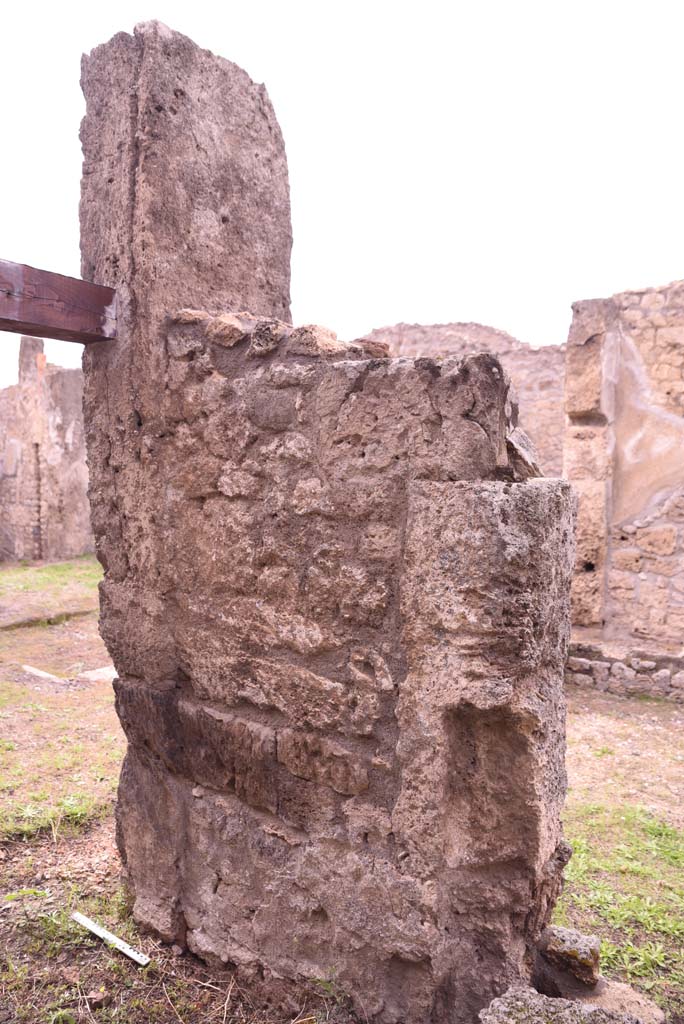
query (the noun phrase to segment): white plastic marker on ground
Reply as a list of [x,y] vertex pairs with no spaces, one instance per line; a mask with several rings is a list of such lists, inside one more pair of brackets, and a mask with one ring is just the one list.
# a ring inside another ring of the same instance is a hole
[[35,677],[57,683],[65,683],[66,680],[32,666],[26,664],[21,666],[23,671]]
[[150,962],[150,957],[134,949],[124,941],[86,916],[76,911],[71,914],[71,918],[78,923],[123,953],[141,966],[147,966]]
[[117,673],[113,665],[107,665],[100,668],[82,672],[77,676],[78,680],[85,680],[91,682],[112,682],[116,677]]

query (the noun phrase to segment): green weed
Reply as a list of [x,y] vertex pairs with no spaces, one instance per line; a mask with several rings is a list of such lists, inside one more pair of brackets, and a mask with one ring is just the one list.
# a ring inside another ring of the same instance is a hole
[[55,840],[59,834],[67,832],[72,834],[94,821],[110,810],[110,803],[97,802],[89,793],[67,794],[53,803],[30,803],[4,811],[0,813],[0,840],[21,838],[26,839],[45,831],[50,831]]
[[602,937],[601,965],[604,973],[624,978],[647,990],[674,1013],[683,1011],[684,941],[684,833],[659,819],[643,808],[631,805],[609,806],[586,804],[569,809],[566,832],[574,851],[566,872],[566,888],[555,914],[555,921],[588,932],[595,932]]
[[3,898],[7,901],[14,901],[22,898],[29,897],[41,898],[46,897],[49,895],[48,891],[34,888],[24,888],[5,894]]

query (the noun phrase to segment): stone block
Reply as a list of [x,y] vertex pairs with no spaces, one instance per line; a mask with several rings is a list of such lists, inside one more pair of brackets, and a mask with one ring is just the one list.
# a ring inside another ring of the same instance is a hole
[[596,334],[585,339],[582,344],[569,344],[566,353],[566,372],[565,405],[566,412],[572,419],[591,416],[603,418],[602,397],[603,373],[603,352],[604,338],[603,334]]
[[538,948],[543,958],[556,968],[570,974],[588,987],[594,988],[599,980],[600,941],[597,935],[586,935],[574,929],[557,926],[550,926],[542,933]]
[[650,558],[644,559],[643,568],[649,573],[670,578],[684,580],[684,559],[680,553],[674,557]]
[[654,689],[661,693],[666,693],[669,691],[671,682],[671,673],[669,669],[662,669],[653,673],[652,678]]
[[285,728],[278,733],[278,759],[293,775],[330,786],[335,791],[346,796],[353,796],[361,793],[368,789],[369,784],[367,767],[359,763],[353,752],[346,749],[338,743],[311,733],[297,731]]
[[585,479],[602,480],[610,478],[612,466],[608,432],[604,426],[578,424],[569,422],[565,432],[563,458],[563,474],[572,480]]
[[591,672],[592,666],[592,662],[587,659],[574,656],[570,656],[567,660],[567,668],[573,672]]
[[611,562],[614,569],[621,572],[638,573],[641,568],[642,553],[638,549],[630,548],[619,548],[613,550]]
[[590,626],[602,622],[603,598],[601,576],[594,571],[585,572],[579,571],[573,577],[571,586],[572,618],[574,624],[582,626]]
[[641,993],[623,983],[601,979],[596,988],[579,991],[573,988],[564,993],[568,998],[563,997],[557,987],[552,996],[543,995],[531,988],[514,986],[480,1013],[481,1024],[665,1024],[665,1015],[660,1008]]
[[611,665],[610,662],[604,661],[594,661],[591,665],[591,670],[593,678],[597,686],[601,689],[605,688],[609,678]]
[[671,327],[662,327],[657,330],[657,339],[658,343],[663,349],[672,348],[676,351],[680,351],[684,345],[684,323],[677,326]]
[[605,484],[601,481],[582,480],[575,482],[575,488],[578,494],[579,502],[577,532],[577,550],[578,570],[587,571],[588,562],[597,567],[603,561],[606,538],[607,496]]
[[595,681],[592,675],[588,673],[583,673],[570,671],[566,673],[566,681],[579,687],[585,689],[591,689],[595,686]]
[[564,419],[563,410],[564,346],[547,346],[535,349],[503,332],[480,324],[457,323],[433,325],[399,324],[374,330],[371,334],[356,341],[370,355],[378,354],[368,348],[378,344],[395,355],[432,358],[453,355],[462,356],[484,351],[496,354],[511,379],[515,395],[511,394],[511,405],[517,405],[519,412],[519,425],[531,440],[538,456],[537,460],[547,476],[561,476]]
[[626,593],[633,594],[636,588],[636,578],[633,573],[624,571],[613,570],[608,573],[608,585],[611,591],[616,591],[622,594]]
[[684,610],[675,606],[671,606],[667,613],[667,631],[669,636],[676,642],[681,643],[684,632]]
[[624,663],[619,661],[614,661],[611,667],[610,674],[613,679],[624,681],[633,680],[636,676],[636,671]]

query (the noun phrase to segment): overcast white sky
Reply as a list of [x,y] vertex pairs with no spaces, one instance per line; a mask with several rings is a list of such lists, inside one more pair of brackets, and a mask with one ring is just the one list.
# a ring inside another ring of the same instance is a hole
[[[91,3],[15,3],[3,5],[1,41],[0,257],[79,276],[78,205],[81,158],[78,130],[84,107],[79,85],[80,54],[139,21],[156,18],[238,64],[267,86],[285,137],[289,161],[294,237],[292,292],[294,321],[323,323],[347,339],[389,323],[473,320],[499,327],[536,346],[565,340],[572,301],[684,278],[684,130],[682,126],[684,5],[674,0],[499,0],[403,3],[399,0],[238,0],[222,3],[128,0]],[[0,333],[0,387],[14,381],[18,337]],[[81,346],[47,342],[52,362],[79,365]]]

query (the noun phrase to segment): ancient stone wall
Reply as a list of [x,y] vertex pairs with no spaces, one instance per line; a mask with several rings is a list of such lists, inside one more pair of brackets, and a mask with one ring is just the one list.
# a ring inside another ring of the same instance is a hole
[[70,558],[92,551],[93,545],[87,489],[88,484],[82,411],[83,378],[80,370],[52,366],[46,363],[42,341],[30,337],[21,340],[18,384],[0,391],[0,560]]
[[566,668],[566,681],[582,688],[594,688],[623,696],[646,695],[669,699],[680,703],[684,702],[684,658],[658,650],[641,650],[637,647],[625,648],[607,643],[571,642]]
[[663,674],[649,686],[650,670],[633,669],[631,663],[654,662],[656,674],[664,672],[658,655],[676,656],[681,651],[684,626],[684,347],[684,283],[677,282],[662,288],[622,293],[610,299],[576,303],[568,344],[533,350],[500,331],[471,324],[425,326],[401,324],[373,332],[367,337],[386,340],[394,353],[416,355],[492,351],[498,354],[517,388],[521,425],[536,444],[544,473],[566,475],[580,495],[576,570],[573,582],[573,619],[579,644],[605,642],[613,653],[604,659],[631,683],[658,693],[678,697],[678,686],[665,686]]
[[565,345],[551,345],[535,349],[500,330],[474,323],[456,323],[429,326],[401,324],[372,331],[366,338],[386,341],[393,355],[441,357],[448,354],[461,356],[483,351],[496,353],[511,379],[518,404],[520,425],[534,443],[544,475],[561,476],[565,420],[563,406],[565,363]]
[[580,631],[613,644],[673,654],[681,653],[684,625],[684,335],[684,284],[615,295],[612,299],[576,303],[567,353],[565,472],[580,494],[577,568],[573,585],[573,620]]
[[[288,326],[289,221],[283,144],[266,95],[243,72],[155,23],[100,47],[84,61],[83,274],[116,287],[122,297],[118,340],[86,352],[86,416],[97,549],[106,571],[101,590],[101,629],[118,670],[117,707],[130,741],[119,788],[118,834],[140,922],[204,957],[235,965],[241,977],[291,983],[324,978],[352,999],[361,1019],[391,1024],[474,1022],[479,1009],[514,980],[531,976],[531,949],[558,893],[565,852],[559,825],[565,786],[562,669],[568,633],[567,591],[572,564],[573,498],[565,482],[530,479],[510,431],[507,381],[496,358],[388,359],[378,343],[343,345],[322,328]],[[213,259],[198,259],[209,233]]]

